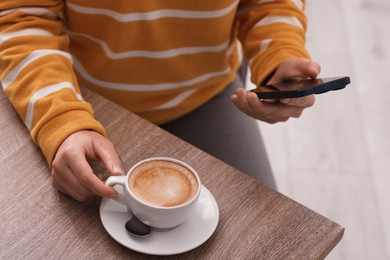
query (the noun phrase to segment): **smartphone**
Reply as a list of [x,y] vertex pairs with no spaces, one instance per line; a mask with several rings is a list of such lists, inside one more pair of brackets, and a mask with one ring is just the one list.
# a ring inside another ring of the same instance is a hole
[[285,81],[271,85],[261,86],[257,88],[249,91],[256,93],[259,99],[272,99],[295,98],[302,97],[313,94],[321,94],[329,91],[338,90],[345,88],[350,82],[350,78],[347,76],[342,77],[321,78],[313,79],[305,79],[297,81]]

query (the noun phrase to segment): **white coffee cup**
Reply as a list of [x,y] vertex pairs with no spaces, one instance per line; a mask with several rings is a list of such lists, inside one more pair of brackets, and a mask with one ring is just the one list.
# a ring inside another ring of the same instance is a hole
[[186,163],[176,159],[165,157],[154,157],[140,161],[131,168],[125,176],[111,176],[107,179],[106,184],[112,187],[117,184],[123,186],[124,194],[118,193],[118,197],[117,201],[128,206],[134,215],[142,222],[152,227],[159,229],[169,229],[177,226],[181,224],[188,218],[195,207],[199,197],[201,186],[200,178],[194,169]]

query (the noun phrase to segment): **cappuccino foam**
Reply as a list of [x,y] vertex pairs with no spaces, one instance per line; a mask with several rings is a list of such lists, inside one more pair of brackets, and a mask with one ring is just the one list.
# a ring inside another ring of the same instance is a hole
[[163,207],[171,207],[180,205],[192,199],[196,194],[198,187],[197,179],[191,171],[185,167],[175,162],[159,160],[155,160],[153,161],[145,162],[135,168],[130,175],[129,180],[129,186],[132,191],[138,198],[147,203]]

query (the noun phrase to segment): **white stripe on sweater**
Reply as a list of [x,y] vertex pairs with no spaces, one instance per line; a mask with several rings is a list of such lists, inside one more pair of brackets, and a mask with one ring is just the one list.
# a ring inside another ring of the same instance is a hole
[[180,94],[171,100],[157,107],[150,109],[153,110],[157,110],[168,109],[176,106],[181,103],[190,96],[198,90],[196,89],[190,89],[192,90],[188,90]]
[[291,25],[303,28],[303,27],[301,23],[296,17],[290,16],[269,16],[271,17],[266,17],[261,20],[257,23],[256,23],[255,27],[265,26],[274,23],[284,23],[291,24]]
[[37,16],[42,16],[46,15],[47,16],[56,17],[57,15],[56,13],[44,8],[34,7],[22,7],[18,8],[14,8],[10,9],[0,12],[0,17],[19,12],[26,14]]
[[33,119],[35,106],[36,101],[51,94],[59,91],[63,89],[69,89],[73,91],[77,99],[82,100],[82,98],[80,94],[76,92],[76,91],[73,85],[69,82],[63,82],[56,84],[45,87],[41,89],[40,89],[32,95],[29,101],[26,114],[25,123],[26,127],[30,130],[32,126]]
[[259,53],[261,53],[265,51],[268,47],[272,41],[272,39],[266,39],[262,41],[261,40]]
[[69,60],[73,60],[70,54],[63,51],[47,49],[42,49],[44,50],[38,50],[34,51],[26,58],[20,63],[10,72],[8,74],[3,80],[2,82],[2,86],[4,90],[14,81],[22,70],[31,63],[43,57],[50,55],[59,55],[69,59]]
[[25,29],[23,30],[22,30],[11,32],[0,34],[0,45],[5,42],[9,40],[17,37],[32,36],[53,36],[53,34],[48,31],[40,29]]
[[173,49],[162,51],[155,51],[135,50],[123,52],[113,52],[109,47],[105,41],[98,39],[86,34],[81,33],[71,32],[65,29],[65,33],[76,36],[80,36],[88,39],[98,44],[104,51],[106,55],[109,59],[116,60],[120,59],[141,57],[146,58],[160,59],[169,58],[177,56],[184,55],[209,52],[214,53],[222,51],[226,49],[228,45],[228,41],[219,45],[210,46],[206,46],[186,47]]
[[128,91],[139,91],[144,92],[155,91],[159,91],[172,89],[190,86],[207,80],[214,77],[228,74],[230,70],[229,67],[224,70],[207,73],[189,80],[180,82],[174,82],[155,84],[136,84],[120,83],[104,81],[98,79],[93,77],[87,72],[79,61],[74,57],[74,67],[83,78],[93,84],[104,88]]

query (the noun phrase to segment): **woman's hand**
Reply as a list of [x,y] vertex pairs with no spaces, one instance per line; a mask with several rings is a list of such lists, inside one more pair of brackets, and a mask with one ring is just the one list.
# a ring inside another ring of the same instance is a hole
[[[239,88],[231,98],[236,107],[248,115],[256,119],[270,123],[275,123],[285,121],[292,117],[297,118],[301,115],[304,109],[310,107],[315,104],[315,99],[314,95],[297,98],[274,100],[266,100],[260,101],[255,93],[245,91],[243,88]],[[316,78],[320,71],[320,65],[317,63],[304,58],[296,58],[292,59],[289,59],[283,62],[277,69],[267,84],[272,84],[286,80],[293,80],[309,78]]]
[[66,138],[59,148],[52,164],[52,184],[55,188],[79,201],[84,201],[96,195],[104,197],[116,198],[118,193],[110,187],[106,186],[104,182],[94,173],[87,160],[102,160],[110,175],[122,175],[121,163],[112,143],[99,133],[87,130],[83,130],[75,133]]

